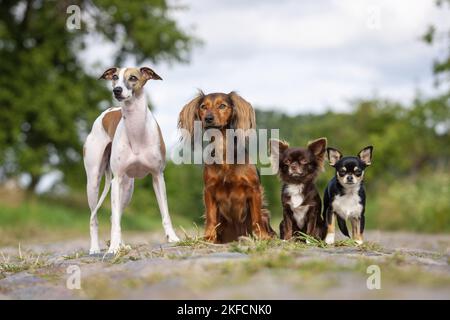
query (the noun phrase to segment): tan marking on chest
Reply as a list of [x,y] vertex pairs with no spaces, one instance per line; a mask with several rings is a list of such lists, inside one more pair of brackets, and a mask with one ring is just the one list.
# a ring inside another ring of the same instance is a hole
[[111,139],[112,140],[115,134],[116,130],[117,127],[122,117],[121,110],[117,110],[106,113],[102,120],[102,124],[105,131]]

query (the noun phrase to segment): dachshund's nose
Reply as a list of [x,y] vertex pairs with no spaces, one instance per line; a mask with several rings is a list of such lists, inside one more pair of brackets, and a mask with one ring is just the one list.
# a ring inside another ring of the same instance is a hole
[[207,116],[206,114],[205,121],[205,122],[210,124],[211,123],[214,121],[214,116],[212,114],[208,114]]
[[121,94],[123,90],[122,87],[118,87],[120,86],[116,87],[113,89],[114,96],[115,95],[117,96]]

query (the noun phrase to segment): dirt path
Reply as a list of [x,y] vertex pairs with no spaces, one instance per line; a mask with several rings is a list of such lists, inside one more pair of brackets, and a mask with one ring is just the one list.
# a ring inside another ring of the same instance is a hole
[[[0,299],[75,299],[98,298],[165,299],[225,299],[236,298],[259,299],[293,299],[316,298],[360,299],[395,298],[450,299],[450,235],[425,235],[371,231],[366,234],[367,243],[359,248],[347,242],[340,242],[339,246],[322,248],[320,244],[307,245],[302,243],[276,241],[262,242],[249,239],[229,245],[210,245],[192,237],[176,246],[161,244],[161,234],[130,234],[125,236],[127,243],[131,244],[131,250],[124,250],[114,257],[90,256],[86,254],[88,243],[87,238],[43,245],[22,245],[20,249],[16,247],[0,248]],[[368,290],[367,285],[367,268],[372,265],[378,266],[381,274],[381,289]],[[68,289],[67,282],[70,276],[69,286],[75,286],[79,269],[81,289]]]

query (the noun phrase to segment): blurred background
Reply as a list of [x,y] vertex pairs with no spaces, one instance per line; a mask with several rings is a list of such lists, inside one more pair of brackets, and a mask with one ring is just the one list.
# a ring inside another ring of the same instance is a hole
[[[101,0],[57,1],[28,0],[18,1],[0,0],[0,244],[11,244],[23,239],[56,239],[71,236],[88,236],[89,213],[85,193],[85,176],[81,155],[83,142],[94,120],[102,110],[114,105],[108,84],[97,79],[104,69],[113,66],[150,66],[165,80],[148,83],[146,91],[169,148],[176,142],[176,125],[178,112],[195,94],[198,87],[206,92],[236,90],[256,108],[259,128],[280,128],[280,137],[299,147],[316,138],[326,136],[330,146],[338,148],[346,155],[354,155],[365,145],[374,144],[373,166],[368,169],[366,180],[368,199],[366,219],[368,228],[422,232],[450,232],[450,1],[359,1],[355,0],[310,2],[288,1],[175,1],[152,0],[138,1]],[[176,227],[191,228],[203,224],[202,167],[191,165],[175,166],[169,159],[165,173],[170,211]],[[123,216],[123,229],[130,231],[160,230],[161,220],[149,177],[138,181],[132,203]],[[276,231],[281,217],[280,184],[276,176],[262,176]],[[106,235],[109,231],[110,206],[107,200],[100,213],[100,230]],[[334,172],[328,166],[317,182],[321,191]]]

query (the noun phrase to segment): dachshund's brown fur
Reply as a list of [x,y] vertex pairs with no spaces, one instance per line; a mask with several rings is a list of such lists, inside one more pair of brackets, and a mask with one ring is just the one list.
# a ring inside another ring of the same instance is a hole
[[[180,113],[178,127],[187,130],[192,138],[195,120],[201,121],[203,129],[213,128],[218,129],[222,132],[222,153],[224,164],[205,164],[204,171],[204,197],[206,222],[205,227],[205,238],[216,243],[226,243],[236,240],[241,236],[255,235],[260,238],[268,238],[274,236],[275,232],[271,228],[269,219],[270,213],[264,206],[264,196],[256,166],[248,163],[248,154],[245,164],[226,164],[226,129],[256,129],[255,113],[251,105],[236,93],[215,93],[206,95],[201,93],[185,106]],[[219,153],[221,150],[214,150]]]

